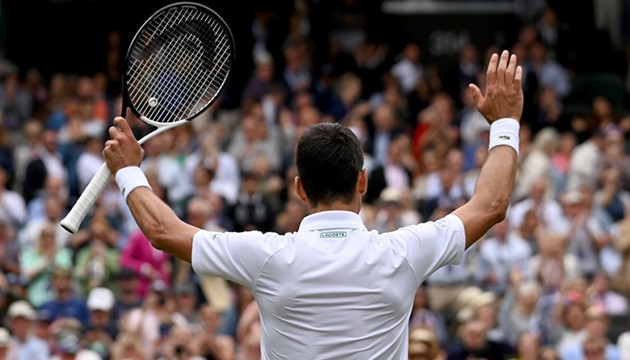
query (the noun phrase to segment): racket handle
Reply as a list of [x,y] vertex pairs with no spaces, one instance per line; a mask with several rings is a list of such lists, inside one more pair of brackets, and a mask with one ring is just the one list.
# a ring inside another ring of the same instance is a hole
[[98,198],[102,193],[110,180],[111,174],[106,164],[104,163],[88,184],[70,211],[59,224],[67,231],[71,233],[75,233],[86,216]]

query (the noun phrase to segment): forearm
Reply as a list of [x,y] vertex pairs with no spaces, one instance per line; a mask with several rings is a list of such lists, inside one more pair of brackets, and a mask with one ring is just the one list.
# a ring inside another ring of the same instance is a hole
[[142,231],[147,237],[155,248],[162,250],[183,260],[189,262],[191,261],[192,241],[193,236],[199,229],[187,224],[179,219],[172,209],[148,187],[138,187],[131,192],[127,199],[127,203],[136,222]]
[[454,212],[466,225],[466,247],[470,246],[480,238],[493,226],[504,219],[510,201],[516,173],[517,159],[517,152],[509,146],[497,146],[490,150],[488,157],[480,172],[473,195],[470,201]]

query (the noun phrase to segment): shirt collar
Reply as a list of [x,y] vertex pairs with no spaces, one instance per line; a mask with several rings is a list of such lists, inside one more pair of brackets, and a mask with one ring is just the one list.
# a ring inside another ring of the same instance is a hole
[[306,216],[301,222],[298,232],[302,232],[315,230],[338,229],[356,229],[367,230],[360,216],[354,212],[339,210],[333,210],[331,211],[322,211]]

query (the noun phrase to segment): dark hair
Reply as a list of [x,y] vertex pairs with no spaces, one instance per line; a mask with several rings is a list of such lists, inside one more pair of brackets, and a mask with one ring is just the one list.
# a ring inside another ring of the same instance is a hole
[[311,206],[316,206],[321,203],[328,204],[336,200],[347,202],[352,201],[356,195],[355,191],[357,179],[363,167],[363,152],[359,140],[350,129],[337,123],[321,123],[309,127],[302,136],[297,146],[296,157],[297,171]]

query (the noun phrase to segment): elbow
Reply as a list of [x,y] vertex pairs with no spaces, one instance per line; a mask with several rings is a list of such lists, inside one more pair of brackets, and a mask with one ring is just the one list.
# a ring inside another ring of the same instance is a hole
[[494,201],[489,205],[488,210],[488,215],[491,219],[492,223],[495,224],[502,222],[506,217],[509,204],[509,198],[504,198],[502,199],[498,199]]
[[145,235],[153,247],[158,250],[164,250],[165,244],[167,243],[170,236],[168,230],[169,227],[163,222],[158,221],[153,223],[149,224],[142,229]]

